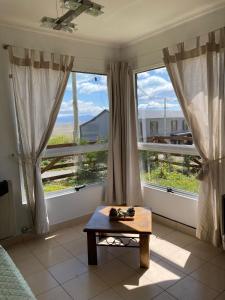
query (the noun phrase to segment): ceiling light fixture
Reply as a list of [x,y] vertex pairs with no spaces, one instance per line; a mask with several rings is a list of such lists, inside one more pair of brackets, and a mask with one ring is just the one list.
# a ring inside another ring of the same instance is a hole
[[57,30],[61,30],[72,33],[73,31],[77,29],[75,24],[70,22],[75,18],[78,17],[81,13],[85,12],[86,13],[93,16],[98,16],[104,13],[103,12],[102,10],[103,6],[88,0],[60,0],[61,6],[63,8],[68,9],[68,11],[60,17],[56,18],[44,17],[41,20],[41,26],[52,29]]

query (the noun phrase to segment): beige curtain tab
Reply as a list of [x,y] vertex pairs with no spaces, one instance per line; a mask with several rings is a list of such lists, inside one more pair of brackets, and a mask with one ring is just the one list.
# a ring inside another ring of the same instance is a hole
[[[46,61],[44,58],[44,51],[38,51],[37,51],[33,49],[24,49],[24,55],[23,57],[19,57],[13,54],[13,46],[9,46],[8,49],[9,57],[11,64],[15,64],[14,65],[27,67],[32,66],[35,68],[49,69],[56,70],[60,70],[64,72],[69,71],[71,71],[73,66],[74,58],[73,56],[64,55],[60,55],[60,59],[59,63],[53,62],[55,61],[54,57],[54,53],[53,56],[51,52],[50,57],[51,55],[50,61]],[[39,59],[34,55],[38,52],[39,56]]]

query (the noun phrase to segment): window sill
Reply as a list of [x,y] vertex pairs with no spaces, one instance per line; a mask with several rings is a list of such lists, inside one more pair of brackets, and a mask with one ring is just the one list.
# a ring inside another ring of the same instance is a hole
[[51,192],[46,192],[45,195],[45,199],[55,198],[59,196],[69,195],[70,194],[81,193],[81,192],[91,188],[100,186],[104,186],[104,182],[97,182],[95,183],[86,185],[85,187],[78,191],[77,191],[73,188],[69,188],[57,191]]
[[180,196],[184,198],[185,198],[197,201],[198,199],[198,194],[174,189],[173,192],[168,192],[166,187],[156,186],[158,185],[149,184],[145,182],[142,182],[142,187],[152,189],[163,192],[168,194],[168,193],[173,195]]

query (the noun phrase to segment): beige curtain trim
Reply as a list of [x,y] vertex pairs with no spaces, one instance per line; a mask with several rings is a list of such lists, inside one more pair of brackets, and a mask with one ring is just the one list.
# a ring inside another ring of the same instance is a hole
[[54,60],[54,53],[51,53],[51,61],[44,61],[44,52],[42,51],[39,52],[40,56],[40,60],[38,61],[34,59],[34,50],[31,50],[29,56],[29,51],[28,49],[24,49],[24,54],[25,52],[24,58],[17,57],[13,55],[13,51],[11,46],[8,47],[8,48],[10,63],[11,63],[18,66],[31,66],[38,69],[50,69],[58,71],[63,71],[63,72],[72,70],[74,61],[74,57],[72,56],[64,55],[60,55],[60,63],[55,63]]
[[196,37],[196,48],[189,50],[184,50],[184,43],[180,43],[177,45],[178,51],[178,52],[172,55],[170,55],[168,47],[163,49],[164,60],[165,64],[171,63],[175,63],[175,62],[197,57],[205,54],[209,52],[219,52],[223,49],[225,48],[225,28],[221,28],[219,32],[220,34],[219,43],[216,43],[215,38],[215,32],[210,32],[208,35],[208,41],[209,42],[204,45],[200,46],[200,37]]

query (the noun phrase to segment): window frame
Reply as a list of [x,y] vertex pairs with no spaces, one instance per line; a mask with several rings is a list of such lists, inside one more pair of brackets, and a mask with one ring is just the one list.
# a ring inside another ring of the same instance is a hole
[[[62,147],[46,147],[46,148],[42,155],[42,159],[53,158],[51,157],[70,156],[80,154],[84,154],[94,152],[108,151],[108,142],[104,143],[99,143],[79,145],[74,145],[68,146],[66,147],[62,145]],[[89,74],[106,76],[106,80],[108,81],[108,73],[94,72],[83,71],[77,70],[72,70],[71,73],[78,73]],[[48,198],[49,193],[50,194],[56,194],[60,193],[61,195],[68,192],[68,190],[71,190],[71,186],[67,188],[62,190],[58,190],[54,192],[47,192],[45,193]],[[97,181],[93,183],[89,183],[85,184],[85,187],[94,186],[92,185],[98,184],[102,184],[102,182],[98,181]],[[107,87],[107,96],[108,94],[108,85]],[[108,101],[109,103],[109,99],[108,97]],[[110,105],[109,108],[110,110]]]
[[[170,144],[155,143],[151,143],[139,142],[140,137],[138,135],[137,140],[137,145],[138,150],[142,150],[156,152],[171,154],[175,154],[188,155],[194,156],[196,155],[200,156],[194,144],[192,145]],[[142,184],[145,186],[152,188],[156,188],[165,192],[167,192],[171,193],[172,189],[172,193],[179,194],[183,196],[188,196],[186,197],[197,199],[198,193],[189,192],[184,190],[173,188],[169,191],[168,189],[169,187],[164,186],[146,182],[142,180]],[[137,123],[139,122],[138,119],[138,97],[137,90],[138,92],[137,81],[137,75],[140,73],[151,71],[165,67],[165,65],[161,64],[157,64],[150,66],[147,68],[142,68],[133,70],[134,80],[134,87],[135,91],[134,92],[136,105]],[[178,126],[178,121],[177,124]]]

